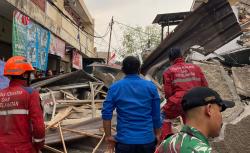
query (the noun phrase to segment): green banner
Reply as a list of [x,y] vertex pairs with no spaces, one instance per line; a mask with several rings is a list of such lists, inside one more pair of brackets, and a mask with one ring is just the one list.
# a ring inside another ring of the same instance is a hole
[[13,44],[13,56],[17,55],[26,57],[29,62],[36,68],[40,70],[46,71],[47,67],[48,57],[49,48],[50,44],[50,32],[37,24],[30,20],[30,18],[24,15],[18,11],[14,11],[13,18],[13,34],[12,38]]

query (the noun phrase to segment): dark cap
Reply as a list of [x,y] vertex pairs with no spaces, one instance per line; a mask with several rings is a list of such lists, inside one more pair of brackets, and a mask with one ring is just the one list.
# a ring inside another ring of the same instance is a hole
[[182,107],[184,111],[186,111],[196,107],[203,106],[207,104],[212,103],[217,104],[222,107],[222,108],[221,112],[227,109],[227,108],[231,108],[235,106],[235,103],[231,101],[222,100],[219,94],[215,91],[209,88],[205,87],[196,87],[187,92],[184,96],[182,100]]

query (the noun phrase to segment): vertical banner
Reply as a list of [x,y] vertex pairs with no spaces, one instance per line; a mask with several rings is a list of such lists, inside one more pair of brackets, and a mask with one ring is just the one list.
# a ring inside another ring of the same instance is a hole
[[1,60],[0,61],[0,89],[3,89],[9,86],[9,79],[7,77],[3,76],[4,74],[4,68],[5,62]]
[[41,26],[37,25],[37,62],[38,66],[41,70],[45,70],[45,71],[47,70],[48,56],[49,49],[50,43],[50,32],[49,32],[43,28]]
[[13,22],[13,34],[12,38],[13,44],[13,55],[25,56],[30,63],[35,67],[40,70],[46,71],[47,67],[48,57],[49,48],[50,44],[50,32],[37,24],[31,21],[30,18],[24,15],[18,11],[14,11]]
[[72,58],[72,64],[73,68],[80,69],[82,69],[82,55],[76,51],[73,51],[73,57],[72,55],[73,60]]
[[59,56],[63,59],[65,58],[65,53],[66,55],[65,50],[65,42],[58,38],[52,34],[51,35],[51,40],[49,53],[51,53],[51,54]]

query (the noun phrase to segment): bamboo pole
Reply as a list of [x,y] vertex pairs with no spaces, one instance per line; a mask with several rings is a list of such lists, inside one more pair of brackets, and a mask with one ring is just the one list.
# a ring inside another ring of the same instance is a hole
[[55,153],[65,153],[57,149],[51,147],[47,145],[44,145],[44,149],[46,149]]
[[[96,91],[100,91],[103,87],[104,85],[103,84],[99,86],[96,90]],[[95,97],[98,93],[99,92],[95,92]]]
[[60,122],[58,125],[61,139],[63,145],[64,153],[67,153],[67,149],[65,143],[63,134]]
[[[93,102],[92,98],[91,100],[57,100],[57,103],[70,103],[68,104],[72,103],[72,104],[76,103],[81,104],[85,104],[92,103]],[[94,103],[101,103],[105,100],[103,99],[98,99],[94,100]]]
[[53,104],[53,106],[52,119],[55,117],[56,107],[56,101],[53,93],[50,89],[50,91],[52,98],[54,106]]
[[93,119],[96,115],[96,111],[95,102],[95,98],[94,100],[95,96],[95,93],[94,88],[92,82],[89,82],[91,91],[91,98],[92,102],[91,100],[92,110],[92,117]]
[[67,131],[78,134],[88,136],[95,138],[101,139],[102,137],[95,134],[90,133],[82,131],[74,130],[73,129],[61,128],[62,130]]
[[93,150],[92,153],[96,153],[97,150],[103,141],[105,137],[105,133],[104,133],[101,139]]
[[65,91],[61,90],[59,91],[66,95],[70,97],[75,100],[77,100],[79,99],[75,97],[71,94]]

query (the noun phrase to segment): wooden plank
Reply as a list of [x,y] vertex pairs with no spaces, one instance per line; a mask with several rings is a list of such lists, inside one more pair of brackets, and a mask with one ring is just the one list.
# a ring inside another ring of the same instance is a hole
[[103,91],[97,90],[95,90],[95,96],[99,93],[101,93],[107,95],[107,93]]
[[104,133],[101,139],[93,150],[92,153],[96,153],[97,150],[103,141],[105,137],[105,133]]
[[50,89],[55,91],[56,90],[65,90],[69,89],[84,88],[89,88],[89,84],[83,83],[77,83],[79,84],[66,85],[62,86],[58,86],[50,87]]
[[96,112],[95,101],[94,97],[95,99],[95,93],[94,88],[92,82],[89,82],[91,91],[91,98],[92,102],[91,100],[92,112],[92,118],[96,117]]
[[60,122],[58,125],[59,129],[60,137],[63,145],[64,151],[64,153],[67,153],[67,149],[65,143],[63,134]]
[[66,92],[67,91],[60,90],[60,92],[61,92],[75,100],[78,100],[78,98],[77,98],[70,93]]
[[53,93],[50,89],[51,97],[52,95],[53,105],[52,118],[52,120],[55,116],[56,108],[56,101]]
[[73,108],[72,106],[71,106],[67,108],[63,111],[61,111],[49,122],[48,123],[46,129],[46,130],[50,128],[55,125],[61,121],[69,115],[70,115],[71,111]]
[[104,84],[100,85],[95,91],[98,91],[96,92],[95,93],[95,97],[97,95],[99,91],[103,88]]
[[[93,100],[92,99],[90,100],[57,100],[57,103],[64,103],[71,104],[72,102],[72,104],[76,103],[83,104],[87,104],[92,103]],[[94,103],[102,103],[104,100],[105,99],[94,99]]]
[[101,139],[102,137],[92,133],[81,131],[71,129],[63,128],[62,129],[62,130],[71,132],[82,135],[96,138]]
[[61,151],[51,147],[47,145],[44,145],[44,149],[51,151],[55,153],[65,153]]

